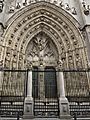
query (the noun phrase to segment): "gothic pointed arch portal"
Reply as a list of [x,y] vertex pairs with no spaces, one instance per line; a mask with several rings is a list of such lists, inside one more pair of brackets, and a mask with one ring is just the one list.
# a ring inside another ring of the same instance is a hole
[[[22,9],[16,13],[7,21],[6,26],[8,26],[3,36],[2,44],[1,49],[2,49],[1,56],[1,60],[3,60],[3,67],[7,69],[26,69],[30,67],[31,67],[31,63],[33,63],[33,65],[46,64],[51,65],[51,64],[55,67],[59,65],[59,60],[62,60],[64,69],[83,68],[87,68],[88,66],[88,61],[87,50],[86,45],[81,34],[81,33],[78,28],[80,27],[77,21],[68,13],[61,8],[56,6],[53,4],[42,1],[35,3],[33,3]],[[76,75],[77,74],[71,74],[71,76],[74,80],[75,77],[75,80],[71,83],[70,73],[64,76],[68,79],[68,84],[65,86],[66,90],[66,94],[67,96],[67,91],[69,91],[68,95],[70,96],[74,95],[72,93],[73,90],[73,93],[78,94],[78,91],[72,85],[77,83],[79,78],[81,78],[81,72],[76,79]],[[79,93],[81,95],[88,95],[89,91],[88,81],[87,74],[85,74],[83,79],[84,81],[87,85],[83,85],[83,87],[80,87],[82,92]],[[39,41],[41,39],[34,39],[34,38],[39,36],[41,34],[39,33],[44,33],[46,39]],[[47,47],[47,48],[44,53],[44,54],[42,49],[43,47]],[[28,48],[31,52],[28,57]],[[7,81],[8,81],[8,75],[4,76],[6,78],[7,76],[7,80],[5,79]],[[37,48],[40,50],[39,55]],[[42,44],[40,45],[38,47],[38,44]],[[43,54],[44,58],[42,60]],[[36,45],[36,47],[32,48]],[[67,89],[70,88],[70,90]],[[49,43],[48,45],[46,44]],[[66,78],[65,81],[66,83]]]
[[[28,63],[27,62],[28,68],[29,70],[31,65],[32,67],[33,65],[33,69],[36,70],[38,70],[35,72],[34,70],[33,75],[32,81],[33,83],[33,97],[39,98],[42,99],[47,98],[51,98],[49,97],[53,98],[57,97],[57,86],[56,77],[55,68],[52,68],[56,66],[57,66],[58,58],[59,55],[58,54],[57,48],[56,48],[55,44],[54,44],[52,39],[45,33],[43,32],[41,32],[39,33],[33,37],[29,44],[28,45],[26,51],[25,58]],[[39,70],[39,73],[38,71]]]

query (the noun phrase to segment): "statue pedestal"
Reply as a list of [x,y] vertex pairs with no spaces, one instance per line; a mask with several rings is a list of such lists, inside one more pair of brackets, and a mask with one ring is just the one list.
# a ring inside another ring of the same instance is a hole
[[25,98],[24,107],[24,111],[23,120],[27,120],[32,119],[34,118],[33,109],[33,98],[29,97],[27,97]]
[[60,109],[59,107],[60,111],[60,120],[72,120],[71,115],[70,117],[69,105],[68,101],[66,97],[60,97],[59,99],[59,103]]

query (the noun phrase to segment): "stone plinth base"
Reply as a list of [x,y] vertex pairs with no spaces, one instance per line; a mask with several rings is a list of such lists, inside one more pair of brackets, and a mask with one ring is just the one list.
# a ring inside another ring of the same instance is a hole
[[60,120],[72,120],[71,116],[70,115],[69,107],[69,103],[66,97],[60,97],[59,99],[59,103],[60,109],[59,107],[60,111]]
[[33,98],[29,97],[27,97],[25,98],[24,107],[24,111],[23,120],[27,120],[32,119],[34,118],[33,111]]
[[21,120],[25,120],[34,119],[34,116],[33,116],[26,114],[24,116],[23,114],[23,119]]
[[60,116],[60,120],[73,120],[73,117],[72,119],[70,115],[68,116]]

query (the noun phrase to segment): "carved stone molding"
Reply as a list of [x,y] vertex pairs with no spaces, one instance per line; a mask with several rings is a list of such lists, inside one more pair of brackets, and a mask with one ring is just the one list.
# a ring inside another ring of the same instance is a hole
[[[44,2],[40,2],[40,3],[35,4],[29,8],[29,6],[20,11],[20,13],[15,14],[14,18],[13,19],[17,19],[15,21],[11,22],[9,28],[6,29],[6,32],[4,37],[5,45],[11,48],[12,50],[12,55],[10,55],[11,60],[7,60],[7,56],[9,55],[6,56],[7,53],[5,53],[4,60],[4,64],[11,64],[11,62],[13,67],[14,65],[14,68],[21,68],[23,65],[23,69],[24,67],[25,53],[28,45],[34,36],[38,34],[38,30],[40,33],[40,31],[48,34],[49,38],[50,36],[55,45],[59,54],[61,55],[61,59],[63,62],[63,67],[68,68],[70,65],[71,67],[69,68],[76,67],[76,61],[78,61],[73,51],[76,49],[77,49],[82,46],[83,46],[84,49],[84,44],[83,44],[81,35],[80,31],[78,31],[77,27],[76,22],[71,16],[67,15],[66,15],[65,11],[64,11],[60,8],[55,7],[55,6],[48,3],[48,4]],[[84,66],[85,61],[83,59],[85,55],[83,54],[79,54],[81,60]],[[17,51],[18,52],[18,56],[13,56],[13,51]],[[22,58],[21,59],[20,54],[22,54]],[[39,49],[42,49],[42,46],[40,46],[41,48]],[[16,63],[15,61],[17,60],[18,62]],[[12,17],[11,19],[9,22],[12,20]],[[69,52],[71,55],[70,57]],[[70,52],[68,51],[71,51],[71,54]],[[42,57],[41,60],[42,62]],[[62,11],[62,15],[61,13]],[[70,20],[72,19],[72,21]],[[85,51],[84,52],[85,54]]]

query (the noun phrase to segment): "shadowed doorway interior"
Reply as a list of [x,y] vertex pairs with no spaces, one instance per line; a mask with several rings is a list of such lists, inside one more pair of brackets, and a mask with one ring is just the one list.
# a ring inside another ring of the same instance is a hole
[[[52,67],[47,67],[43,70],[45,71],[40,71],[39,72],[38,67],[34,67],[33,74],[33,78],[32,83],[33,81],[32,85],[33,83],[33,91],[32,95],[33,93],[33,98],[39,98],[40,100],[40,93],[43,93],[43,97],[46,98],[57,98],[57,85],[56,74],[56,70]],[[42,81],[40,81],[39,77],[40,79],[39,75],[41,72],[42,76],[45,76],[42,78],[44,79],[42,84]],[[44,88],[42,89],[40,89],[40,86]],[[43,91],[40,91],[41,90]]]

